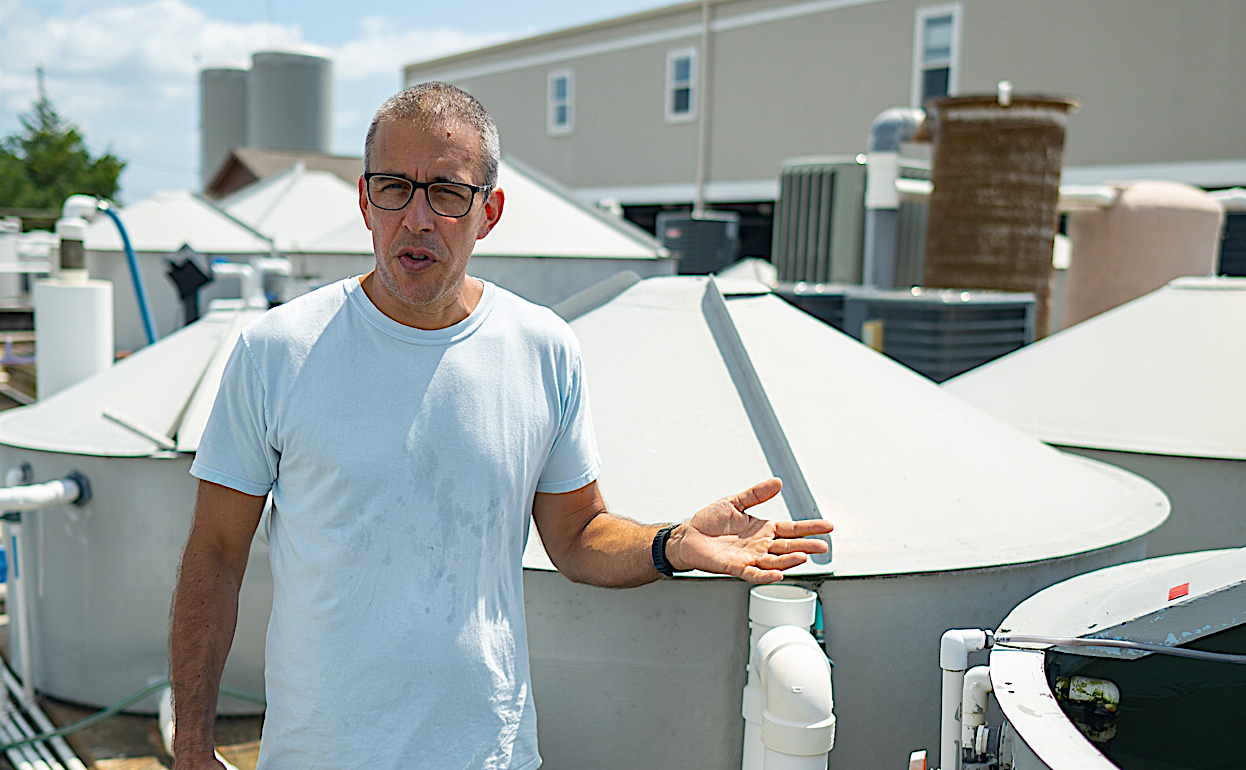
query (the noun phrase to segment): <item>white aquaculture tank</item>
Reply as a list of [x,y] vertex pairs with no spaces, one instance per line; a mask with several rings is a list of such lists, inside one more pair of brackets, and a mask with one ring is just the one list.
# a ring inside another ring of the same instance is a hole
[[[940,676],[935,653],[943,630],[956,626],[993,627],[1023,598],[1075,574],[1143,557],[1147,534],[1165,519],[1169,504],[1156,486],[1118,468],[1056,451],[952,397],[927,380],[791,306],[755,282],[742,283],[725,298],[713,280],[690,276],[614,282],[562,305],[581,344],[602,466],[600,484],[611,511],[647,523],[682,520],[715,498],[737,492],[773,474],[785,480],[783,493],[754,512],[778,520],[824,515],[835,523],[830,560],[813,560],[792,571],[789,581],[816,591],[833,674],[835,725],[831,767],[904,767],[912,750],[937,744]],[[739,768],[743,741],[742,695],[749,656],[748,583],[694,572],[625,592],[576,585],[556,573],[533,533],[524,558],[527,623],[541,752],[549,768]]]
[[[168,615],[181,551],[189,530],[198,483],[188,472],[219,385],[221,372],[243,326],[258,316],[259,311],[220,310],[137,352],[109,369],[33,405],[0,413],[0,469],[29,465],[34,483],[60,479],[75,471],[87,478],[92,496],[82,507],[69,504],[23,514],[21,551],[15,555],[29,590],[30,648],[34,687],[45,695],[92,706],[106,706],[168,674]],[[272,582],[266,542],[261,531],[253,543],[241,595],[237,629],[222,684],[252,693],[263,694],[264,639],[271,607]],[[220,713],[248,713],[260,710],[254,703],[222,697]],[[11,633],[12,660],[22,660],[19,640]],[[137,708],[155,710],[154,698]]]
[[[999,765],[1017,770],[1192,770],[1240,766],[1246,751],[1246,731],[1242,731],[1242,707],[1246,689],[1246,549],[1173,555],[1112,567],[1070,579],[1036,594],[1015,608],[1002,623],[995,638],[1052,637],[1080,645],[997,641],[990,653],[990,683],[1006,721],[997,742]],[[1100,640],[1126,641],[1154,646],[1149,649],[1089,646]],[[1228,654],[1238,661],[1184,657],[1196,651]]]
[[1246,545],[1246,371],[1246,278],[1185,277],[1174,280],[1167,286],[943,383],[946,391],[1051,445],[1125,468],[1158,484],[1170,497],[1173,515],[1149,539],[1149,556]]

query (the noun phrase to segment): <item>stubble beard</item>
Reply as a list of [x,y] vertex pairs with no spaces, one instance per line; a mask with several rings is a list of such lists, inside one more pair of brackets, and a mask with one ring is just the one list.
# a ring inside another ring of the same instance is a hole
[[[439,285],[434,276],[429,274],[428,279],[435,282],[431,285],[419,283],[420,275],[410,276],[413,280],[409,283],[402,280],[402,268],[399,263],[399,256],[378,260],[376,264],[376,272],[381,284],[389,295],[401,304],[416,312],[423,313],[433,313],[441,311],[454,302],[461,292],[465,277],[465,272],[445,285]],[[438,265],[433,265],[422,272],[431,273],[437,270]]]

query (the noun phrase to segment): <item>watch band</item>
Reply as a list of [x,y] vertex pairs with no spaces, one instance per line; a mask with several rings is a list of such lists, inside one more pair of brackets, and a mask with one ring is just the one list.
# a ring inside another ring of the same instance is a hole
[[671,525],[660,529],[656,534],[652,544],[651,550],[653,565],[656,571],[667,577],[673,577],[674,569],[666,557],[666,546],[675,525]]

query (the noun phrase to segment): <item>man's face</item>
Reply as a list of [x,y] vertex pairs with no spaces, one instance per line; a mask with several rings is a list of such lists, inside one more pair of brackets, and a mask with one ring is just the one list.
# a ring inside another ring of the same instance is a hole
[[[429,208],[426,191],[418,189],[406,207],[395,212],[378,208],[370,204],[361,178],[359,188],[359,200],[366,224],[371,232],[376,260],[377,291],[368,294],[383,312],[401,322],[424,328],[437,328],[460,321],[475,304],[467,300],[466,269],[475,241],[488,233],[500,218],[503,199],[501,190],[494,190],[486,202],[483,192],[477,194],[467,215],[455,218],[438,215]],[[403,177],[416,182],[460,182],[479,186],[484,183],[480,135],[472,129],[456,122],[423,126],[412,121],[381,122],[373,139],[370,172]]]

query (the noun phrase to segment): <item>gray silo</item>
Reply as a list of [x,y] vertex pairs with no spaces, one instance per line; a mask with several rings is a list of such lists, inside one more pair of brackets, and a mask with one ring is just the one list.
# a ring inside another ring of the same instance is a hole
[[236,68],[211,68],[200,71],[201,182],[205,187],[209,184],[227,155],[233,148],[247,146],[248,125],[247,70]]
[[331,146],[332,66],[328,59],[312,55],[282,52],[258,52],[253,55],[248,91],[247,130],[247,146],[258,149],[308,151],[328,154]]

